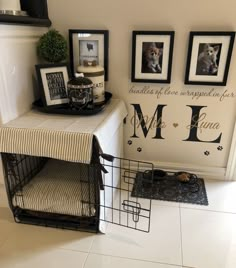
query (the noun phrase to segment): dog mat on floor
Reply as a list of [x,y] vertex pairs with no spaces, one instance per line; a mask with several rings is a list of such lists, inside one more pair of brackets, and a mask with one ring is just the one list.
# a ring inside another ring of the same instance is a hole
[[138,172],[134,184],[131,195],[133,197],[135,197],[167,201],[180,202],[201,205],[208,205],[208,200],[204,180],[200,178],[193,174],[191,174],[188,182],[179,181],[176,175],[165,175],[160,177],[156,177],[154,172],[153,179],[144,172]]

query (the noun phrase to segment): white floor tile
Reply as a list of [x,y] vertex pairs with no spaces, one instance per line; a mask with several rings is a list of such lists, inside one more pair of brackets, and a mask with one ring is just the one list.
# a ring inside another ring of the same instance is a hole
[[175,266],[164,264],[155,263],[129,259],[116,257],[108,256],[93,254],[89,254],[89,256],[86,262],[85,267],[86,268],[95,268],[93,267],[100,268],[121,268],[119,267],[126,268],[176,268],[180,268],[180,266]]
[[155,205],[162,206],[167,206],[176,207],[180,207],[180,203],[178,202],[165,201],[159,200],[152,200],[152,206],[157,206]]
[[16,250],[9,248],[0,249],[0,267],[3,268],[48,268],[61,268],[70,267],[83,268],[85,261],[87,257],[88,253],[70,251],[66,250],[58,249],[51,249],[49,252],[46,248],[42,248],[35,250],[34,248],[30,249],[26,252],[20,249],[16,251]]
[[25,251],[43,249],[52,250],[57,248],[78,251],[85,252],[89,252],[94,238],[96,235],[94,234],[76,231],[65,230],[43,227],[28,225],[19,224],[15,224],[17,227],[17,232],[8,239],[6,243],[4,243],[4,248],[11,248],[14,250],[20,249]]
[[182,235],[183,257],[183,264],[187,266],[201,268],[236,268],[236,214],[214,212],[199,210],[185,209],[181,209]]
[[3,184],[0,184],[0,207],[8,207],[8,201],[6,192],[5,187]]
[[150,233],[146,233],[110,224],[107,233],[104,235],[100,235],[96,236],[90,252],[119,257],[121,257],[165,263],[182,265],[181,255],[180,224],[179,208],[163,206],[154,206],[152,212],[151,231]]
[[9,207],[8,202],[6,191],[4,185],[0,184],[0,223],[3,222],[8,222],[13,223],[15,222],[14,219],[13,215]]
[[208,198],[209,205],[207,206],[197,205],[193,205],[182,203],[180,203],[180,207],[190,208],[194,208],[198,209],[215,211],[236,213],[236,181],[231,182],[212,180],[205,180],[205,184]]
[[[9,238],[12,234],[16,232],[15,224],[10,223],[8,222],[0,221],[0,249],[3,246],[7,239],[9,239]],[[1,268],[1,264],[0,266]]]
[[8,222],[13,223],[15,222],[14,219],[13,215],[10,209],[6,207],[0,207],[0,222]]

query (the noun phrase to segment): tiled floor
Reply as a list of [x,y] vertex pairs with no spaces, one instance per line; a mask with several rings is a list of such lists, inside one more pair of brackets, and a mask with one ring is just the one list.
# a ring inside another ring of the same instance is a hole
[[74,267],[79,268],[133,268],[178,268],[182,267],[211,268],[236,268],[236,182],[207,181],[206,185],[209,202],[209,206],[199,206],[157,201],[153,202],[151,226],[151,233],[145,233],[110,224],[106,234],[94,234],[19,224],[15,224],[9,211],[3,187],[0,186],[0,268],[37,268],[41,267],[54,268]]

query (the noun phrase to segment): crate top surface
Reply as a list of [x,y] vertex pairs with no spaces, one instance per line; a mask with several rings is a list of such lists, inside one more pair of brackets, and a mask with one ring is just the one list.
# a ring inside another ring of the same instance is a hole
[[0,152],[23,154],[47,157],[74,162],[90,163],[92,154],[92,149],[93,137],[95,137],[101,148],[107,143],[118,128],[120,124],[127,115],[127,111],[124,102],[118,99],[111,99],[110,103],[106,106],[104,110],[97,114],[92,116],[70,115],[64,115],[46,114],[36,110],[32,110],[21,116],[0,127]]

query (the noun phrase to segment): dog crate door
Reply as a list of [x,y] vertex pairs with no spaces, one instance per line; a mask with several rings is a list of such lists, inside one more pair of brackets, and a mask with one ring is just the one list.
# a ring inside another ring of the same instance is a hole
[[150,232],[151,206],[152,199],[137,198],[135,190],[141,183],[149,183],[151,191],[153,177],[151,176],[145,180],[144,171],[150,171],[150,174],[153,174],[153,164],[145,162],[137,161],[121,158],[112,157],[112,161],[103,160],[103,165],[107,172],[102,174],[103,180],[103,188],[105,189],[100,191],[100,220],[110,223],[145,232]]

